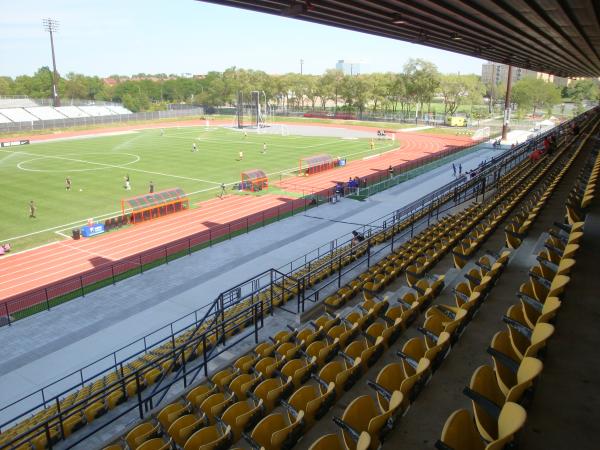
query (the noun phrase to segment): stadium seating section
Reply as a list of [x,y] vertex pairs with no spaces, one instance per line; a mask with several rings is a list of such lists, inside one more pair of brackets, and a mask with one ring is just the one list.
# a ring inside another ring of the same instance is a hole
[[[333,418],[340,431],[320,436],[310,449],[373,449],[379,446],[446,359],[495,286],[512,256],[512,250],[519,247],[549,198],[582,151],[566,138],[557,152],[532,163],[526,159],[497,181],[495,189],[484,201],[463,206],[426,227],[324,300],[325,313],[299,328],[281,329],[227,366],[219,369],[119,437],[104,450],[195,449],[233,448],[242,444],[269,450],[289,449],[325,416],[344,394],[352,395],[356,383],[367,383],[372,392],[346,399],[344,413]],[[600,164],[600,155],[595,154],[580,175],[566,205],[566,222],[549,231],[550,235],[518,293],[518,301],[505,312],[506,328],[495,335],[488,350],[493,363],[476,368],[464,392],[472,401],[472,411],[458,410],[448,418],[436,447],[441,450],[500,449],[512,441],[527,419],[525,408],[530,403],[537,378],[543,370],[543,351],[554,330],[552,319],[558,313],[581,240],[586,209],[594,199]],[[46,430],[24,438],[19,449],[41,449],[68,436],[169,375],[186,361],[191,361],[219,343],[214,320],[188,330],[68,396],[1,434],[0,445],[52,417]],[[426,216],[426,210],[377,234],[370,240],[338,249],[276,284],[272,292],[264,291],[223,312],[229,327],[223,330],[229,337],[252,325],[254,307],[268,312],[298,296],[298,279],[309,273],[308,286],[314,286],[367,252],[369,246],[385,242]],[[453,286],[453,304],[434,302],[445,287],[445,276],[432,273],[443,257],[451,258],[455,269],[464,269],[464,277]],[[501,227],[507,246],[495,252],[481,250],[482,245]],[[397,355],[397,360],[382,367],[372,380],[363,375],[384,355],[390,352]],[[421,336],[410,338],[400,346],[399,337],[418,320]],[[405,282],[402,293],[395,298],[382,295],[392,282]],[[62,425],[55,417],[62,411]]]
[[40,106],[30,99],[0,99],[0,123],[11,123],[36,122],[42,120],[58,120],[70,118],[81,118],[107,116],[125,114],[132,114],[129,110],[120,105],[108,106],[99,106],[95,105],[81,106],[64,106],[58,107],[44,106]]

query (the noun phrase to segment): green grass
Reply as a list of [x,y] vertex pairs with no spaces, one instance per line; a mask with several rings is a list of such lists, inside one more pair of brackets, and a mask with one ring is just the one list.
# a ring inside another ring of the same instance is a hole
[[[241,132],[214,127],[207,131],[203,127],[165,129],[164,136],[156,129],[118,135],[55,141],[0,149],[0,191],[4,200],[3,218],[0,222],[0,242],[9,241],[16,251],[64,238],[55,231],[70,235],[70,230],[90,217],[97,218],[120,211],[121,198],[146,193],[151,180],[157,191],[178,186],[190,193],[191,205],[218,195],[220,183],[238,183],[242,169],[260,168],[269,173],[271,182],[288,175],[284,172],[297,169],[299,157],[324,153],[356,159],[396,147],[399,143],[376,141],[374,152],[369,151],[368,139],[344,140],[339,138],[287,136],[254,133],[250,131],[245,139]],[[37,206],[37,218],[29,219],[28,204],[33,199]],[[131,177],[132,191],[124,191],[123,184],[125,174]],[[65,179],[68,175],[73,181],[72,191],[65,191]],[[267,155],[261,154],[263,141],[268,145]],[[240,149],[244,152],[244,161],[237,161]],[[198,147],[198,152],[191,151],[193,141]],[[273,188],[272,193],[284,193],[280,189]]]

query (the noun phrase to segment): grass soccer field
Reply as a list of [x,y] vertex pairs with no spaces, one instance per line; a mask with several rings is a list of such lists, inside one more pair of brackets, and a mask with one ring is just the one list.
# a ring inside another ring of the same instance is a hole
[[[121,199],[148,192],[150,181],[157,191],[178,186],[190,195],[191,205],[208,198],[214,198],[220,191],[221,183],[231,184],[239,182],[241,171],[256,168],[264,170],[274,182],[296,170],[301,157],[324,153],[358,159],[397,147],[398,142],[376,141],[374,150],[370,150],[369,139],[343,139],[335,137],[282,136],[275,134],[258,134],[249,131],[246,137],[241,132],[223,128],[188,127],[165,129],[163,136],[158,128],[114,135],[52,141],[16,147],[0,149],[0,191],[4,200],[0,230],[0,243],[9,242],[16,251],[61,239],[88,218],[103,219],[120,211]],[[35,201],[37,218],[29,218],[29,201]],[[124,190],[124,178],[127,174],[131,179],[131,191]],[[67,191],[65,185],[66,176],[72,180],[72,189]],[[262,153],[263,142],[267,145],[266,155]],[[198,152],[192,152],[192,143],[197,145]],[[239,151],[243,152],[243,160],[239,160]],[[278,192],[273,186],[269,192]]]

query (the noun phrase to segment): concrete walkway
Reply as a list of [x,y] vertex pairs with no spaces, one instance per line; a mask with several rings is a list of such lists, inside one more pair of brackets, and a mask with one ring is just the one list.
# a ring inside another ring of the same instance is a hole
[[[361,202],[345,199],[335,205],[328,204],[258,230],[185,257],[67,303],[47,312],[43,312],[0,329],[0,340],[3,344],[3,357],[0,363],[0,408],[17,399],[36,390],[209,303],[221,292],[266,270],[279,267],[315,248],[357,228],[356,224],[367,223],[407,204],[452,180],[452,168],[445,165]],[[477,167],[481,161],[498,155],[500,151],[487,148],[453,161],[466,171]],[[34,395],[27,402],[0,412],[0,423],[42,401],[40,395]],[[59,382],[46,392],[46,397],[60,392],[79,381],[79,374]],[[85,370],[84,376],[89,376],[114,363],[112,356]],[[117,359],[121,359],[144,347],[141,343],[118,352]],[[171,333],[169,328],[148,339],[148,344]],[[175,327],[182,328],[193,321],[193,316],[179,322]]]

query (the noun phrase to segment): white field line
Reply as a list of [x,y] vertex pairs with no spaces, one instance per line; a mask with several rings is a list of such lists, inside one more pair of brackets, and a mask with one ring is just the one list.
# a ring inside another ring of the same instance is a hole
[[81,163],[121,169],[128,171],[140,172],[162,176],[189,180],[193,181],[202,182],[218,185],[221,184],[216,182],[207,180],[164,173],[133,168],[128,166],[126,167],[122,166],[96,162],[92,162],[74,158],[70,158],[50,155],[37,154],[28,152],[13,152],[0,149],[0,151],[4,152],[36,157],[54,159],[64,160]]
[[[68,223],[59,225],[27,234],[1,239],[3,241],[12,241],[48,232],[54,232],[67,238],[72,238],[61,232],[71,229],[69,227],[87,223],[87,218]],[[189,197],[202,193],[219,189],[221,183],[215,182],[208,182],[217,186],[213,187],[191,192],[186,195]],[[293,167],[273,172],[267,173],[268,176],[283,174],[288,174],[297,170],[297,167]],[[116,211],[94,216],[96,220],[113,217],[123,212],[119,210]],[[342,155],[343,158],[358,155],[370,151],[370,150],[363,151]],[[43,245],[29,249],[24,250],[20,253],[43,247],[50,244],[43,244]],[[225,183],[226,186],[231,186],[239,182],[237,180],[229,183]],[[384,153],[383,154],[397,150],[395,148]],[[388,144],[383,148],[388,148],[392,146]],[[20,152],[7,152],[15,154]]]

